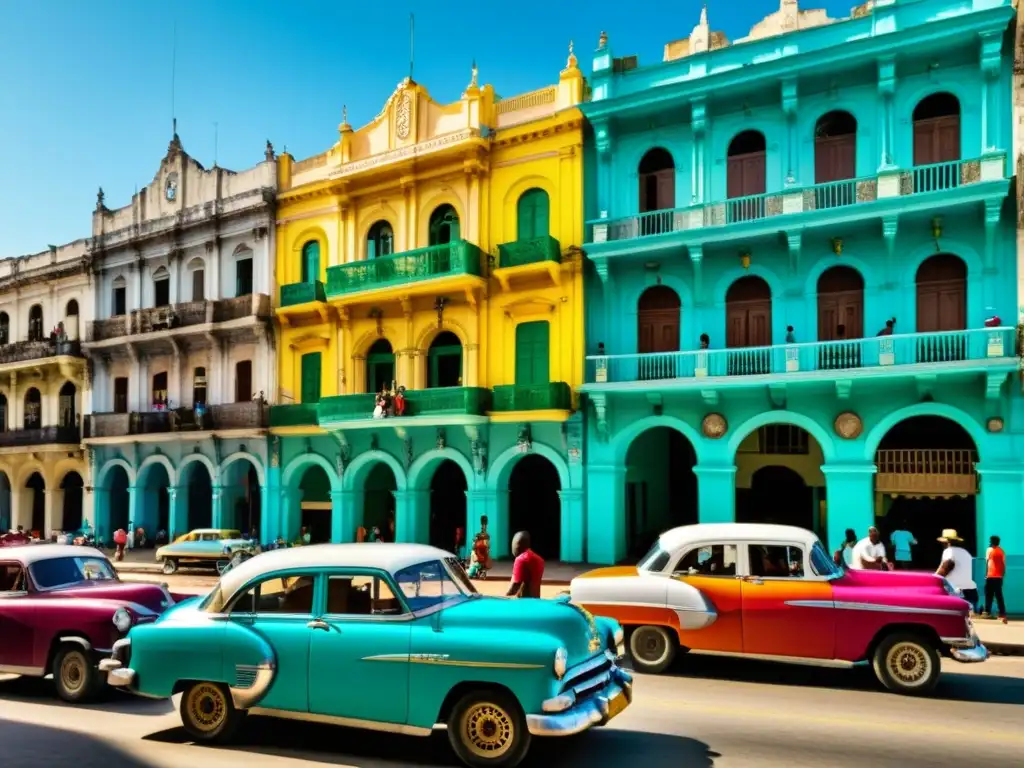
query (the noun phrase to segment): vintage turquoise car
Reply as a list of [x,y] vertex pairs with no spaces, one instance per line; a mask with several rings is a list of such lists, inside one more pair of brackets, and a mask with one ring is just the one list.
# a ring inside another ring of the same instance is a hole
[[228,562],[236,552],[242,551],[252,554],[256,549],[255,543],[243,537],[241,531],[230,529],[196,529],[175,539],[172,543],[159,547],[155,554],[156,560],[163,563],[162,572],[167,575],[175,573],[181,565],[218,567]]
[[524,758],[533,736],[569,736],[606,723],[632,701],[632,679],[617,663],[625,651],[622,628],[613,620],[595,617],[565,600],[509,599],[480,596],[455,556],[436,548],[411,544],[327,544],[266,552],[225,572],[211,593],[174,606],[151,625],[137,627],[114,646],[112,657],[101,663],[110,684],[148,697],[165,698],[181,692],[180,712],[186,731],[199,742],[227,741],[247,713],[323,722],[426,737],[437,727],[446,727],[453,750],[468,766],[514,766]]

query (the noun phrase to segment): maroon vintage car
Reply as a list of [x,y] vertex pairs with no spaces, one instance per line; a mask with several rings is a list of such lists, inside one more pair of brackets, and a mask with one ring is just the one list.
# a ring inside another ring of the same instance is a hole
[[106,555],[99,550],[87,547],[52,544],[35,544],[0,549],[0,673],[42,677],[52,673],[59,697],[71,703],[82,702],[98,694],[106,682],[97,667],[100,660],[109,656],[114,642],[126,635],[132,626],[153,621],[176,601],[164,585],[152,583],[122,582]]

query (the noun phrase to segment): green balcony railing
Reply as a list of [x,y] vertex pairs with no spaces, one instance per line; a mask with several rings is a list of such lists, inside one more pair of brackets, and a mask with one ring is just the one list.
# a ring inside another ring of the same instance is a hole
[[271,427],[313,426],[317,426],[317,403],[295,403],[284,405],[275,405],[270,407],[269,423]]
[[383,257],[328,267],[326,295],[333,296],[455,275],[481,275],[481,253],[479,247],[462,239],[448,244],[432,246]]
[[304,282],[288,284],[281,286],[280,306],[293,306],[315,301],[325,301],[324,283],[318,281],[313,282]]
[[572,405],[571,389],[566,382],[552,382],[547,384],[529,385],[505,385],[495,387],[493,393],[493,412],[544,410],[570,410]]
[[521,240],[499,245],[499,267],[504,268],[520,266],[548,261],[557,263],[561,262],[561,248],[558,240],[550,236]]
[[[483,415],[490,409],[491,397],[490,390],[476,387],[447,387],[433,389],[405,391],[406,403],[404,417],[441,415]],[[320,401],[319,418],[321,422],[331,422],[372,419],[376,395],[371,393],[327,397]]]

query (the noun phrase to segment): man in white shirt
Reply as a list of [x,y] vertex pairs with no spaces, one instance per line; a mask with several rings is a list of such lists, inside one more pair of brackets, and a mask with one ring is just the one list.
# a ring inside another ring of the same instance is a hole
[[868,537],[860,540],[853,548],[851,568],[866,570],[885,570],[887,566],[885,547],[881,540],[879,530],[873,526],[868,529]]
[[943,534],[937,541],[946,545],[939,567],[935,573],[946,578],[952,586],[961,590],[965,599],[970,603],[972,613],[977,611],[978,597],[977,585],[973,579],[973,559],[969,552],[960,545],[964,542],[958,535],[956,529],[944,529]]

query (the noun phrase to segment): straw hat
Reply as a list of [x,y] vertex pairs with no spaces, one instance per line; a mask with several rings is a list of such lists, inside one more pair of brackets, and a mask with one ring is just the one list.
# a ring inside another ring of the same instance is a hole
[[938,541],[943,543],[958,542],[962,542],[963,540],[957,533],[956,529],[943,529],[942,536],[937,539]]

